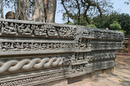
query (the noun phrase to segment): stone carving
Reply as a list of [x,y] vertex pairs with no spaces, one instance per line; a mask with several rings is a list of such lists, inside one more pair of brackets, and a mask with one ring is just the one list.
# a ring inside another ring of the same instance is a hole
[[108,41],[102,41],[94,40],[92,41],[91,42],[91,47],[95,50],[100,49],[98,50],[105,49],[121,49],[122,47],[122,42],[118,42]]
[[121,32],[112,31],[110,30],[96,29],[92,29],[92,35],[94,38],[95,39],[109,40],[123,40],[124,36]]
[[26,42],[22,42],[21,38],[20,40],[18,40],[14,42],[13,40],[1,41],[0,44],[0,51],[1,51],[0,53],[2,54],[6,54],[6,52],[8,52],[8,54],[10,54],[12,53],[7,51],[11,51],[16,51],[12,54],[19,53],[30,53],[35,51],[35,53],[41,53],[39,52],[46,53],[47,50],[54,52],[60,52],[58,51],[64,52],[66,50],[73,52],[78,51],[90,51],[91,49],[90,42],[89,44],[88,40],[79,41],[78,44],[76,41],[76,43],[73,41],[64,41],[60,42],[56,41],[58,42],[54,41],[48,41],[44,42],[46,41],[37,40],[37,42],[33,41],[30,41],[26,40]]
[[18,51],[16,50],[21,51],[27,51],[40,50],[55,49],[66,49],[70,48],[75,47],[75,44],[73,43],[62,43],[48,42],[44,43],[46,42],[2,42],[1,45],[2,51],[11,51],[9,50],[14,51]]
[[0,19],[0,86],[36,86],[39,84],[47,83],[52,81],[69,78],[80,76],[89,73],[99,70],[111,68],[115,66],[116,50],[122,48],[122,41],[124,37],[124,35],[120,32],[108,30],[95,29],[83,26],[64,25],[56,24],[48,24],[40,22],[24,21],[12,20],[8,20]]
[[37,27],[33,25],[32,26],[33,29],[34,27],[33,31],[34,29],[34,34],[37,36],[42,36],[47,37],[47,28],[46,28],[42,25],[38,27],[37,25]]
[[19,85],[26,86],[24,85],[28,86],[26,85],[30,86],[33,85],[38,84],[37,82],[39,82],[40,85],[41,81],[42,83],[45,82],[43,83],[53,81],[56,79],[59,80],[64,78],[64,73],[62,69],[58,69],[56,70],[52,70],[51,72],[45,71],[47,72],[39,72],[38,74],[36,73],[31,74],[24,76],[24,75],[19,77],[9,78],[9,80],[8,81],[2,80],[0,82],[0,86],[17,86]]
[[1,35],[11,36],[10,35],[25,37],[25,36],[28,37],[38,37],[36,36],[41,37],[48,38],[46,37],[59,38],[66,38],[64,37],[70,38],[74,38],[74,37],[76,33],[76,28],[74,27],[62,27],[56,26],[52,24],[34,24],[30,23],[32,24],[25,23],[19,24],[21,23],[15,22],[1,21],[1,28],[2,26],[1,31]]
[[58,58],[55,57],[51,58],[42,58],[44,59],[36,58],[31,60],[29,59],[24,59],[20,61],[14,60],[13,60],[6,62],[0,62],[0,74],[7,71],[12,72],[13,72],[17,71],[21,69],[22,70],[27,70],[35,68],[35,69],[48,68],[57,66],[61,66],[63,63],[63,58]]
[[97,61],[110,60],[114,60],[116,58],[116,54],[115,51],[106,51],[108,52],[104,51],[106,52],[93,52],[93,56],[91,60],[89,61]]
[[[22,53],[20,54],[24,53],[22,54],[28,53],[28,54],[32,52],[37,53],[48,53],[47,50],[48,51],[52,51],[50,52],[49,53],[55,52],[60,52],[58,51],[63,52],[66,50],[67,52],[67,49],[70,53],[70,51],[74,52],[76,49],[77,48],[75,43],[70,41],[57,42],[55,41],[46,41],[46,42],[39,40],[37,42],[31,41],[26,40],[28,41],[26,42],[22,42],[22,40],[17,41],[13,42],[13,40],[8,41],[10,40],[6,41],[0,42],[0,51],[1,55],[4,54],[13,54]],[[77,47],[82,50],[83,50],[82,47]],[[8,52],[11,51],[13,52],[14,50],[14,53]],[[39,42],[40,41],[42,42]]]
[[115,66],[115,61],[114,61],[116,57],[116,55],[115,51],[110,51],[106,50],[108,51],[99,51],[87,52],[77,53],[72,57],[71,58],[70,62],[72,66],[70,67],[69,72],[69,77],[73,77],[83,75],[87,73],[90,73],[96,70],[98,70],[110,68]]
[[73,77],[82,75],[86,74],[86,65],[84,64],[80,64],[82,65],[73,65],[71,68],[70,78],[71,77]]

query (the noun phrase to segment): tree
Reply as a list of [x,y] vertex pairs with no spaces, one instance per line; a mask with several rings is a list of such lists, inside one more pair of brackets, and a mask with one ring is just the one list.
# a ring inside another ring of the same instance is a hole
[[114,21],[111,25],[110,23],[110,28],[113,30],[121,30],[121,25],[116,21]]
[[114,12],[108,15],[102,15],[101,19],[99,16],[94,17],[92,20],[93,20],[92,24],[93,24],[98,28],[106,28],[107,27],[111,29],[112,30],[116,30],[121,31],[126,35],[130,35],[130,15],[128,14],[123,14],[125,13],[120,14],[116,12]]
[[67,18],[68,16],[67,20],[69,24],[70,20],[77,20],[78,22],[77,24],[81,25],[82,24],[81,21],[82,20],[81,17],[81,15],[85,22],[86,20],[87,24],[90,24],[91,23],[89,19],[91,17],[95,17],[93,16],[98,15],[103,16],[101,15],[105,13],[109,11],[107,10],[112,7],[112,5],[109,1],[105,0],[61,0],[61,3],[65,11]]
[[50,23],[54,23],[55,21],[55,16],[56,8],[57,0],[44,0],[45,10],[44,8],[45,12],[45,21]]
[[[16,3],[17,4],[15,8],[15,15],[16,17],[15,18],[19,20],[27,20],[26,13],[26,4],[27,4],[25,0],[16,0],[15,4]],[[27,1],[28,1],[29,0],[27,0]]]
[[1,0],[1,18],[4,18],[3,13],[3,0]]
[[126,31],[126,34],[124,35],[129,35],[130,37],[130,15],[128,14],[122,13],[121,15],[120,13],[120,17],[119,15],[118,21],[124,31]]
[[111,14],[105,14],[101,16],[103,17],[98,16],[94,17],[93,20],[93,24],[96,25],[97,28],[110,28],[110,23],[111,25],[114,21],[118,21],[119,16],[120,14],[114,11],[114,12],[109,13]]
[[89,26],[87,27],[97,28],[94,24],[90,24],[86,26]]
[[1,4],[0,12],[1,16],[0,17],[3,18],[4,18],[4,7],[9,6],[7,7],[11,7],[8,5],[14,1],[12,0],[0,0],[0,6]]
[[42,23],[44,15],[43,1],[44,0],[34,0],[34,4],[33,13],[32,20],[37,21],[41,21]]
[[[8,7],[12,4],[15,4],[13,5],[15,12],[15,19],[20,20],[30,20],[30,15],[32,15],[32,16],[31,20],[36,21],[49,22],[54,23],[55,21],[55,15],[57,1],[56,3],[57,0],[1,0],[1,17],[3,17],[3,6],[9,6]],[[4,5],[3,4],[3,2],[9,2]],[[11,3],[11,4],[7,4],[10,3]]]
[[128,5],[130,4],[130,0],[126,1],[124,3]]
[[[15,13],[15,19],[22,20],[29,20],[30,16],[29,10],[30,6],[29,8],[29,2],[32,0],[1,0],[1,11],[5,9],[2,8],[5,7],[13,8],[13,10]],[[2,12],[1,12],[1,15],[4,13]],[[3,6],[2,7],[2,5],[3,5]],[[1,17],[2,17],[2,16],[1,16]]]
[[120,23],[119,25],[118,21],[114,21],[111,25],[110,23],[110,29],[113,30],[119,31],[124,33],[125,35],[126,33],[126,31],[122,29]]

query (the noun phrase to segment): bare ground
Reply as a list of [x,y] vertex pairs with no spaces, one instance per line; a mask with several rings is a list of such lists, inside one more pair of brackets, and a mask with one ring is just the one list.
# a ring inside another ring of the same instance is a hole
[[130,56],[120,55],[118,55],[116,59],[116,62],[117,64],[114,70],[115,71],[111,73],[107,73],[99,74],[95,76],[93,76],[89,78],[84,79],[80,81],[69,84],[68,84],[64,82],[59,82],[59,83],[52,86],[130,86]]

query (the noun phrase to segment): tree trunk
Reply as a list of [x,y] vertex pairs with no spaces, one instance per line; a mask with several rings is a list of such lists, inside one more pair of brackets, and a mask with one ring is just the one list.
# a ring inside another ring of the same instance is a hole
[[15,0],[14,4],[15,2],[15,19],[18,19],[18,0]]
[[[57,0],[47,0],[47,8],[45,16],[46,14],[46,22],[50,23],[54,23],[55,21],[55,16],[56,8]],[[45,3],[45,2],[44,1],[44,3]],[[45,7],[45,9],[46,9],[46,8]]]
[[30,7],[29,0],[26,0],[26,4],[27,12],[27,20],[30,20]]
[[41,23],[44,19],[43,20],[44,16],[44,12],[43,5],[43,0],[34,0],[33,14],[32,19],[34,21],[41,21]]
[[22,0],[16,0],[17,2],[16,15],[16,19],[20,20],[24,20],[24,11],[23,13],[24,5],[24,1]]
[[4,18],[3,11],[3,0],[1,0],[1,18]]
[[[29,16],[30,17],[28,13],[27,13],[29,8],[28,4],[29,6],[29,0],[15,0],[15,3],[17,3],[17,5],[15,5],[15,11],[16,9],[15,15],[15,19],[22,20],[29,20]],[[27,15],[28,15],[28,16],[27,17]]]

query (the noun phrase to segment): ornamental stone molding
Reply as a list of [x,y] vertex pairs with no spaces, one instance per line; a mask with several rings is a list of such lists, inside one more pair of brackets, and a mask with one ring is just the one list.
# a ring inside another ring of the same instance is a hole
[[115,31],[99,29],[90,28],[90,27],[71,25],[55,24],[51,23],[35,22],[31,21],[9,20],[0,19],[0,86],[35,86],[41,84],[48,83],[53,81],[71,78],[88,74],[98,70],[113,68],[115,66],[116,50],[122,48],[122,41],[124,37],[123,33]]

